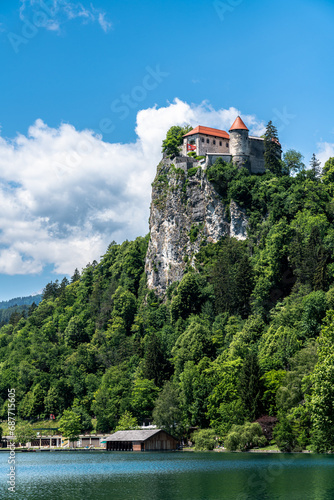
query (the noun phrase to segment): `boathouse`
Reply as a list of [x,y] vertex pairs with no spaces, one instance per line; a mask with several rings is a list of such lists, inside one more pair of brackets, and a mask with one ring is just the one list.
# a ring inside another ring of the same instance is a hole
[[170,451],[177,450],[178,440],[163,430],[159,429],[154,429],[146,430],[143,429],[139,430],[117,431],[106,439],[106,451]]

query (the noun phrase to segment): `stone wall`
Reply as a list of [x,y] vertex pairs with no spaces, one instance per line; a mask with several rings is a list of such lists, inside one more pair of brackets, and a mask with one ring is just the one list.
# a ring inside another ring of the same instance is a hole
[[206,157],[206,161],[205,166],[207,167],[212,165],[218,158],[222,158],[223,161],[227,162],[227,163],[232,161],[232,156],[229,154],[207,154]]
[[264,140],[261,138],[249,137],[249,149],[251,168],[251,173],[265,173],[264,150]]

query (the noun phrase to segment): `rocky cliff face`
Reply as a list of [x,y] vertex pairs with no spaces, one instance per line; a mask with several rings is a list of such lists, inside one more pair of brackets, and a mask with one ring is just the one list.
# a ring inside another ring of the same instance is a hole
[[165,159],[158,165],[156,177],[152,185],[152,198],[150,218],[150,237],[145,266],[149,288],[155,290],[158,295],[163,295],[170,284],[181,279],[187,267],[194,264],[194,257],[199,250],[201,243],[208,242],[216,242],[223,236],[229,235],[238,239],[246,239],[247,219],[245,213],[232,201],[229,208],[222,203],[221,198],[207,178],[206,173],[193,159],[177,158],[173,162]]

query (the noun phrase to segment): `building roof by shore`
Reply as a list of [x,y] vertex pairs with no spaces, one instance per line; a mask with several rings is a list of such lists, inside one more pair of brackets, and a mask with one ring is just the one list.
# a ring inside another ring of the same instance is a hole
[[147,430],[139,429],[137,430],[117,431],[106,439],[106,441],[144,441],[149,438],[158,433],[162,430],[160,429],[149,429]]

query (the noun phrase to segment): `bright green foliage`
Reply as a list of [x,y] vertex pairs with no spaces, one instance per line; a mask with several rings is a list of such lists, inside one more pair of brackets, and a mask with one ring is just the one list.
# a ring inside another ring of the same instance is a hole
[[178,374],[183,370],[184,364],[188,361],[198,362],[205,356],[210,356],[213,352],[213,346],[208,323],[195,316],[191,318],[189,325],[184,332],[178,338],[172,351],[173,359],[173,364],[175,365],[175,369]]
[[32,390],[26,393],[23,399],[20,403],[19,410],[20,415],[23,415],[32,419],[36,419],[40,417],[44,417],[44,413],[45,407],[44,405],[45,391],[43,387],[40,383],[37,383]]
[[207,414],[207,402],[213,386],[211,377],[209,377],[207,371],[211,364],[209,358],[203,357],[197,365],[192,361],[187,361],[185,364],[184,369],[180,376],[180,381],[179,385],[180,389],[180,399],[181,407],[185,424],[190,427],[193,426],[205,427],[209,425],[209,420]]
[[289,367],[289,359],[297,352],[301,345],[301,343],[298,339],[298,334],[297,330],[284,326],[280,326],[277,330],[274,324],[272,325],[261,339],[259,347],[259,355],[260,365],[262,369],[267,371],[274,370],[285,369]]
[[79,344],[85,342],[89,340],[88,336],[85,330],[85,324],[84,320],[77,316],[73,316],[70,320],[65,330],[64,335],[66,344],[71,347],[75,347]]
[[142,418],[148,418],[152,415],[152,411],[154,407],[154,403],[158,394],[159,390],[155,385],[152,380],[144,379],[136,379],[134,382],[132,391],[131,396],[131,406],[133,413],[137,419]]
[[200,231],[203,227],[203,225],[199,225],[193,224],[189,232],[189,238],[191,243],[194,243],[198,237]]
[[290,175],[296,173],[303,171],[305,169],[305,165],[302,160],[304,158],[302,154],[295,150],[291,149],[287,151],[286,151],[283,156],[284,167],[284,171]]
[[266,443],[266,439],[262,431],[260,424],[247,422],[242,425],[233,425],[231,429],[227,435],[224,441],[224,446],[230,451],[246,451],[251,448],[264,446]]
[[131,412],[127,411],[120,417],[120,418],[117,425],[115,429],[115,431],[130,430],[138,429],[139,427],[137,423],[137,419],[133,416]]
[[318,290],[320,291],[313,292],[304,298],[303,303],[303,311],[301,319],[301,325],[303,333],[306,338],[315,338],[319,335],[322,321],[326,313],[327,304],[326,301],[326,294],[322,290]]
[[313,443],[316,450],[321,452],[326,451],[334,452],[334,311],[330,310],[327,314],[326,320],[322,329],[320,338],[318,340],[318,352],[319,360],[312,375],[313,387],[311,399],[311,415],[313,426]]
[[194,176],[196,174],[200,167],[194,167],[190,168],[187,172],[187,176],[190,177]]
[[[227,197],[228,189],[230,185],[232,180],[235,180],[238,176],[238,169],[232,163],[228,163],[224,162],[220,157],[212,166],[208,167],[207,172],[207,176],[209,181],[213,183],[217,191],[223,198]],[[246,172],[242,172],[246,174],[247,176]]]
[[242,366],[242,360],[238,359],[233,361],[224,361],[218,357],[213,364],[211,369],[208,373],[214,380],[213,385],[214,387],[208,399],[208,414],[212,426],[218,434],[225,435],[230,429],[233,424],[241,424],[244,420],[244,411],[243,404],[240,398],[240,394],[238,388],[238,382]]
[[304,405],[306,398],[310,395],[312,385],[311,376],[318,358],[316,346],[314,341],[310,341],[305,347],[296,353],[294,357],[290,359],[290,366],[291,370],[285,373],[276,391],[276,401],[279,412],[283,413],[287,413],[293,408]]
[[183,127],[177,126],[172,126],[167,132],[166,139],[163,140],[162,147],[162,151],[169,157],[173,157],[179,155],[179,149],[182,144],[183,140],[183,136],[187,133],[192,130],[192,126],[187,125]]
[[131,408],[130,403],[130,392],[132,387],[127,368],[124,363],[109,368],[102,377],[102,380],[98,389],[94,395],[94,399],[92,403],[92,408],[97,418],[97,429],[103,432],[107,432],[111,429],[115,428],[121,415]]
[[76,398],[73,403],[72,408],[73,412],[80,417],[81,431],[85,433],[88,432],[92,431],[93,427],[92,422],[92,420],[89,414],[90,407],[90,403],[89,398],[85,397],[80,401]]
[[264,384],[263,403],[266,414],[273,415],[277,414],[276,400],[276,396],[278,391],[283,383],[286,376],[286,371],[282,370],[272,370],[270,371],[266,371],[262,378],[263,384]]
[[216,435],[214,430],[212,429],[201,429],[197,431],[196,431],[192,434],[191,439],[194,443],[194,447],[195,451],[206,451],[213,450],[217,442],[216,439]]
[[73,411],[69,410],[65,410],[59,422],[59,432],[63,434],[63,436],[71,441],[75,441],[79,436],[80,432],[82,431],[82,427],[80,421],[80,416]]
[[[322,171],[322,179],[324,183],[329,185],[330,184],[334,182],[334,157],[332,157],[326,161]],[[331,190],[333,189],[332,187]]]
[[21,445],[25,445],[26,443],[30,442],[36,438],[38,433],[34,430],[32,425],[27,422],[21,421],[16,424],[15,429],[15,440],[17,443],[21,443]]
[[164,386],[157,399],[156,400],[153,415],[154,423],[159,427],[174,435],[179,435],[182,430],[181,419],[180,401],[177,388],[169,380]]
[[122,287],[118,287],[113,297],[113,306],[112,317],[117,317],[121,318],[124,322],[126,328],[129,332],[129,330],[133,322],[136,310],[136,299],[133,293],[127,290]]

